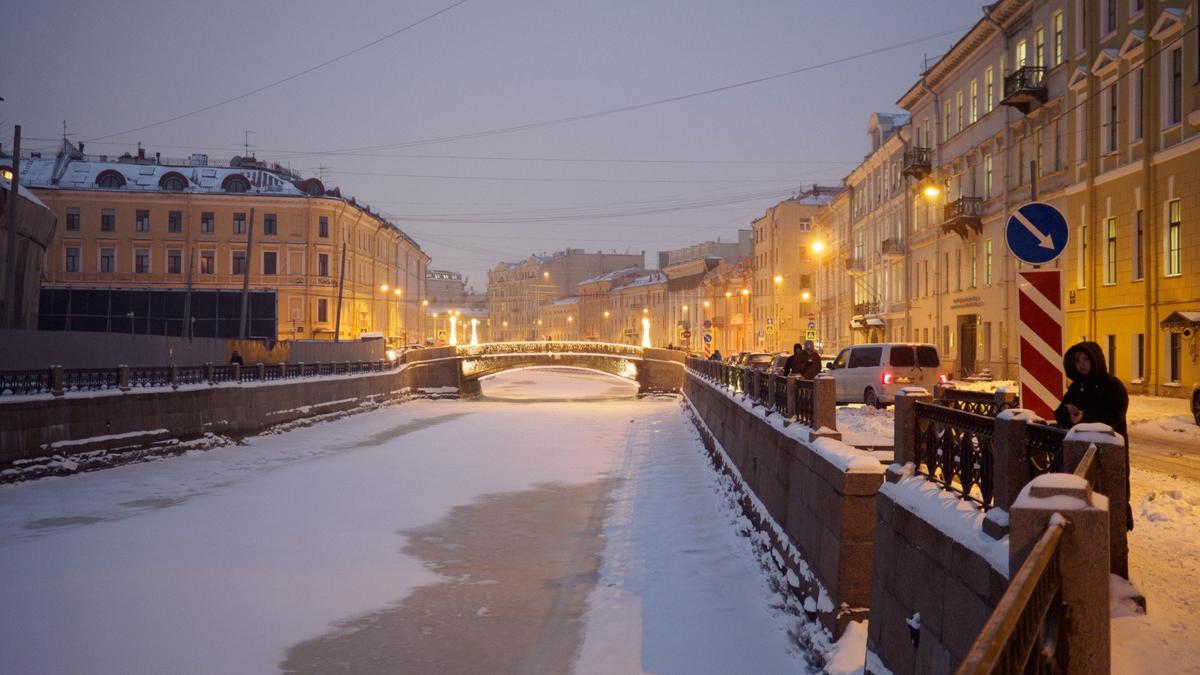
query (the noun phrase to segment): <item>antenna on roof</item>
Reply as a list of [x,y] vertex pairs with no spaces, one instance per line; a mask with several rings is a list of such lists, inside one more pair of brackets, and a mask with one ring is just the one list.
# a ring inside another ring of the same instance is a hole
[[257,133],[251,130],[244,130],[244,156],[251,156],[249,149],[249,143],[248,138],[250,133]]

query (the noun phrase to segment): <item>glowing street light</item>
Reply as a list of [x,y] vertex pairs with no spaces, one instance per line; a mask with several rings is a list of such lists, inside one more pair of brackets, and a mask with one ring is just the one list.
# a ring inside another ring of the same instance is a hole
[[643,332],[641,344],[642,347],[651,347],[652,345],[650,339],[650,319],[643,317],[642,322]]
[[820,241],[816,241],[811,244],[811,250],[815,253],[822,253],[825,247],[824,243]]
[[426,299],[422,301],[422,306],[427,307],[429,306],[429,301]]
[[471,322],[471,335],[469,344],[474,345],[478,345],[477,332],[478,319],[472,318],[470,324]]
[[381,285],[380,290],[386,293],[389,289],[389,285],[385,283]]
[[773,279],[774,283],[777,284],[781,284],[783,281],[783,276],[781,275],[775,275]]
[[450,326],[449,340],[448,344],[455,347],[458,343],[457,334],[457,321],[455,321],[454,317],[451,313],[449,322]]
[[801,298],[804,302],[808,302],[811,298],[811,294],[810,292],[806,290],[801,293]]
[[925,187],[923,191],[924,196],[928,199],[932,200],[937,198],[941,195],[941,191],[936,185],[930,184]]

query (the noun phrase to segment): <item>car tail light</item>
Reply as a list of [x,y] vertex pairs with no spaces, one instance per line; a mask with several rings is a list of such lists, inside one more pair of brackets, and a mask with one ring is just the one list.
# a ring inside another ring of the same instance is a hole
[[947,379],[946,375],[943,373],[939,373],[938,376],[938,383],[941,384],[946,384],[948,380]]
[[884,371],[881,375],[881,383],[884,385],[888,385],[892,384],[894,378],[893,373]]

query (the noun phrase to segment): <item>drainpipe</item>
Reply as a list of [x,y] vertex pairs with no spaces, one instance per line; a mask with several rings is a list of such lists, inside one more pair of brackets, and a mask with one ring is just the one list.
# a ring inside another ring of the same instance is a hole
[[[1016,339],[1018,321],[1014,321],[1012,315],[1012,304],[1016,291],[1016,282],[1017,263],[1015,258],[1005,253],[1006,259],[1002,315],[1007,322],[1005,330],[1001,335],[1001,358],[1004,364],[1003,372],[1006,378],[1014,371],[1010,371],[1010,347]],[[1009,171],[1012,142],[1011,121],[1011,106],[1004,106],[1004,134],[1005,142],[1002,177],[1003,182],[1002,203],[1004,218],[1010,212],[1009,190]],[[1003,39],[1003,52],[1005,68],[1009,65],[1010,53],[1010,39],[1006,30],[990,15],[997,3],[983,7],[984,19],[998,31]],[[1000,72],[1001,98],[1003,97],[1004,78],[1005,74]],[[1008,337],[1010,332],[1013,338]],[[1007,251],[1007,245],[1003,250]]]

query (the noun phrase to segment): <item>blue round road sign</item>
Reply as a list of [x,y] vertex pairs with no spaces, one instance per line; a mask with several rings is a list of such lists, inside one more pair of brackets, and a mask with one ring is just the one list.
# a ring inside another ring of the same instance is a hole
[[1037,265],[1045,264],[1054,260],[1062,254],[1068,242],[1069,232],[1066,220],[1060,211],[1051,205],[1040,202],[1031,202],[1018,207],[1008,219],[1005,230],[1005,235],[1007,246],[1014,256],[1027,263]]
[[706,333],[703,337],[703,341],[706,343],[711,343],[712,341],[712,335]]

